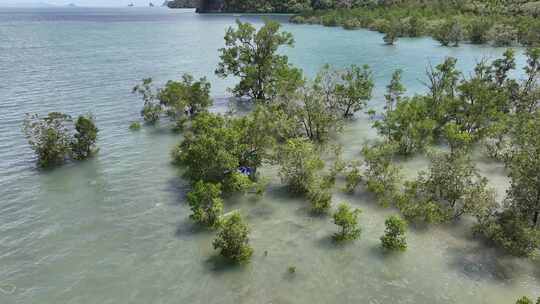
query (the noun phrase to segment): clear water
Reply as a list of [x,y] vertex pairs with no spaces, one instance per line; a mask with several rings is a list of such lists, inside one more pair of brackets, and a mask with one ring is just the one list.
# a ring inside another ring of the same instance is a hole
[[[0,303],[374,303],[513,303],[519,295],[540,294],[539,269],[533,262],[507,257],[471,238],[468,221],[453,225],[409,232],[409,251],[398,255],[382,255],[378,239],[384,228],[384,217],[396,211],[377,207],[370,195],[360,191],[354,195],[335,194],[334,202],[346,200],[363,209],[361,224],[363,231],[361,240],[343,247],[334,247],[329,238],[335,228],[329,218],[309,217],[306,201],[287,196],[271,168],[265,174],[275,177],[264,199],[234,198],[227,201],[227,210],[242,209],[252,228],[251,242],[256,251],[252,263],[244,267],[228,267],[221,264],[211,246],[212,233],[197,230],[190,222],[184,198],[186,186],[170,163],[169,150],[181,139],[166,127],[145,128],[135,133],[128,131],[129,122],[138,119],[140,103],[129,91],[140,78],[151,76],[159,83],[177,78],[185,72],[210,78],[218,109],[223,109],[231,80],[218,79],[213,75],[225,28],[234,23],[235,16],[199,16],[190,11],[155,9],[82,9],[0,10]],[[342,67],[351,64],[369,64],[373,68],[377,83],[374,106],[380,103],[383,90],[394,69],[401,68],[410,94],[424,90],[421,82],[427,64],[439,62],[448,55],[459,58],[459,66],[469,73],[476,61],[501,55],[502,49],[466,45],[459,48],[442,48],[429,38],[400,40],[395,47],[383,46],[380,34],[366,31],[350,31],[316,26],[284,24],[285,29],[293,33],[297,41],[295,49],[284,50],[293,62],[311,76],[326,62]],[[35,168],[35,160],[21,133],[21,122],[25,112],[46,113],[50,111],[63,111],[73,115],[94,112],[101,130],[99,155],[90,161],[69,165],[43,173]],[[345,144],[347,159],[356,157],[362,142],[375,136],[365,116],[349,124],[339,141]],[[480,168],[502,197],[507,185],[503,168],[497,164],[479,161]],[[426,163],[418,158],[405,165],[409,176]],[[240,18],[261,25],[261,17],[247,16]],[[297,266],[296,276],[288,275],[287,267]]]

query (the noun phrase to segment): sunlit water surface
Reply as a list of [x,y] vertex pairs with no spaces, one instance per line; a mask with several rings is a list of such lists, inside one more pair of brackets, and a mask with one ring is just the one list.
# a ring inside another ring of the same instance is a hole
[[[409,250],[403,254],[385,255],[381,253],[379,238],[384,229],[384,218],[396,211],[378,207],[370,196],[362,191],[348,196],[336,190],[334,204],[345,200],[364,210],[361,218],[362,238],[347,246],[335,246],[329,239],[335,228],[330,219],[310,217],[305,200],[289,197],[270,168],[264,174],[274,178],[264,199],[234,198],[227,200],[227,211],[241,209],[252,229],[251,240],[255,253],[251,264],[243,267],[230,267],[221,263],[211,245],[213,233],[198,230],[188,219],[189,210],[184,199],[186,185],[170,162],[169,150],[181,139],[166,127],[145,127],[139,132],[129,132],[128,123],[137,119],[141,103],[129,91],[140,78],[152,76],[158,83],[179,78],[184,71],[210,78],[218,110],[226,109],[227,88],[234,82],[213,76],[225,29],[234,23],[235,16],[199,16],[190,11],[157,9],[94,9],[0,10],[0,303],[191,303],[416,303],[513,303],[519,295],[535,295],[540,292],[539,267],[532,262],[507,257],[471,237],[468,221],[445,227],[412,230],[408,236]],[[316,26],[287,24],[284,17],[273,17],[285,21],[284,28],[295,35],[296,48],[284,50],[292,62],[311,76],[326,62],[342,68],[350,64],[369,64],[373,69],[377,84],[373,106],[380,106],[384,88],[394,70],[401,67],[409,94],[421,92],[426,65],[439,63],[446,56],[457,56],[460,68],[469,73],[478,60],[500,56],[502,49],[465,45],[458,48],[442,48],[429,38],[400,39],[396,47],[383,46],[380,34],[367,31],[352,31]],[[100,129],[100,153],[91,161],[68,164],[56,170],[43,172],[36,169],[34,157],[21,132],[23,113],[61,111],[74,115],[93,112]],[[359,115],[338,140],[345,145],[346,159],[356,158],[363,142],[376,136],[365,115]],[[480,161],[479,166],[502,198],[507,185],[501,164]],[[420,158],[405,163],[405,170],[410,177],[427,163]],[[243,20],[261,24],[262,18],[244,15]],[[287,274],[288,266],[297,266],[296,275]]]

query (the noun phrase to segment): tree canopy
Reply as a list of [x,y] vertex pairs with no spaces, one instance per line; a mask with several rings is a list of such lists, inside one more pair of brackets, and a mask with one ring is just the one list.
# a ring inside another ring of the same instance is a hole
[[267,19],[263,27],[257,31],[253,25],[237,20],[237,28],[228,28],[225,37],[225,47],[219,50],[221,62],[216,70],[217,75],[223,77],[233,76],[238,77],[240,81],[231,91],[238,97],[247,97],[254,101],[267,103],[279,94],[278,85],[284,85],[283,80],[287,78],[287,84],[293,87],[302,81],[301,71],[289,65],[287,56],[278,54],[279,48],[283,46],[293,47],[294,43],[292,34],[280,31],[281,26],[278,22]]

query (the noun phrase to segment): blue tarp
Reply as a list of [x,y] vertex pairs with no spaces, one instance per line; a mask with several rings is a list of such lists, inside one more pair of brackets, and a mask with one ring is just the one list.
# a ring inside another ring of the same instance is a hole
[[247,176],[250,176],[252,173],[252,169],[248,167],[242,166],[243,167],[239,167],[238,172]]

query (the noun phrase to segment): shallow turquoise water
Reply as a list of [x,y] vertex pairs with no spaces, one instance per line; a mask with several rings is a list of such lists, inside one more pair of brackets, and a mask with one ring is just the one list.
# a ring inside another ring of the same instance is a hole
[[[378,248],[384,217],[394,212],[377,207],[370,196],[360,191],[352,196],[336,193],[335,202],[347,200],[364,210],[361,220],[363,231],[362,240],[345,247],[335,248],[328,239],[335,228],[329,219],[311,218],[302,199],[288,197],[275,177],[265,198],[257,202],[248,197],[228,200],[227,210],[241,209],[252,227],[252,242],[256,251],[253,263],[243,268],[225,267],[216,260],[211,245],[213,234],[199,231],[191,225],[183,198],[186,187],[175,168],[170,165],[169,150],[181,138],[166,127],[144,128],[136,134],[128,130],[129,123],[138,118],[140,103],[129,91],[140,78],[152,76],[159,84],[187,72],[210,78],[218,111],[226,108],[227,89],[234,81],[216,78],[214,74],[225,29],[234,22],[235,16],[197,15],[190,11],[174,11],[162,9],[20,10],[0,10],[0,303],[418,303],[512,303],[520,295],[540,294],[539,267],[530,262],[506,257],[472,239],[465,223],[451,227],[435,227],[428,231],[416,230],[409,235],[410,250],[403,255],[383,256]],[[439,63],[446,56],[456,56],[463,71],[470,72],[477,60],[499,56],[504,49],[466,45],[458,48],[442,48],[429,38],[401,39],[395,47],[384,46],[379,33],[285,23],[284,28],[295,35],[296,48],[283,50],[293,62],[311,76],[326,62],[341,67],[351,64],[369,64],[373,69],[377,84],[373,106],[377,107],[386,84],[395,68],[401,68],[410,94],[423,90],[422,81],[427,63]],[[35,169],[34,157],[21,132],[23,113],[61,111],[74,115],[93,112],[100,128],[100,154],[89,162],[70,164],[47,173]],[[362,142],[375,136],[363,114],[359,116],[338,140],[346,145],[346,158],[356,157]],[[500,164],[480,162],[480,167],[502,197],[507,182]],[[406,171],[411,175],[426,163],[420,158],[407,164]],[[242,20],[261,24],[260,16],[244,16]],[[298,267],[296,277],[289,276],[286,269],[291,265]],[[267,176],[274,176],[272,168],[267,168]]]

